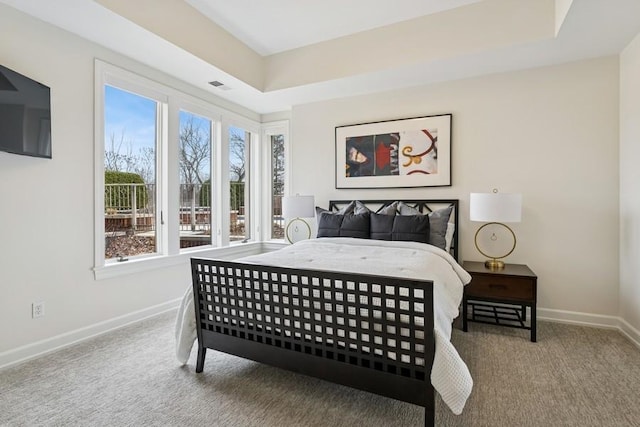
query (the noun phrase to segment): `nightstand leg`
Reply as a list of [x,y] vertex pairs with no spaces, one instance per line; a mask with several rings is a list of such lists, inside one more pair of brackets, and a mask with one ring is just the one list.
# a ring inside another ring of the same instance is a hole
[[527,310],[526,312],[527,306],[525,305],[523,305],[521,306],[522,310],[522,318],[523,322],[526,321],[527,317]]
[[467,332],[468,328],[467,321],[467,317],[468,313],[467,310],[467,305],[468,305],[466,297],[463,297],[462,309],[463,325],[463,331],[466,332]]
[[534,303],[531,307],[531,317],[530,315],[531,321],[531,342],[535,342],[537,341],[536,332],[537,332],[536,327],[536,306]]

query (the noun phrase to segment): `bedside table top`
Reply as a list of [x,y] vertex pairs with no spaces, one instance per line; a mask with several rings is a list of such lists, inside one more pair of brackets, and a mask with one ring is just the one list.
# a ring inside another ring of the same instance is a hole
[[527,266],[522,264],[511,264],[505,263],[505,268],[500,270],[492,270],[485,267],[484,262],[468,261],[463,261],[462,268],[471,274],[484,274],[495,275],[516,276],[537,278],[536,274]]

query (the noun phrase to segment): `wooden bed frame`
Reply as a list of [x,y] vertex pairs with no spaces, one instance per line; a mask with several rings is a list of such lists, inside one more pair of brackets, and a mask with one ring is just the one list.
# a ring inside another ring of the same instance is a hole
[[[435,420],[435,396],[430,377],[435,348],[433,309],[433,282],[363,274],[278,267],[208,259],[191,259],[198,342],[197,372],[202,372],[207,348],[213,349],[288,370],[425,407],[425,425],[433,427]],[[426,214],[431,211],[430,206],[455,206],[451,218],[456,225],[451,252],[457,257],[458,200],[411,200],[407,202]],[[389,201],[362,201],[368,206],[385,205]],[[331,201],[330,208],[335,210],[347,201]]]

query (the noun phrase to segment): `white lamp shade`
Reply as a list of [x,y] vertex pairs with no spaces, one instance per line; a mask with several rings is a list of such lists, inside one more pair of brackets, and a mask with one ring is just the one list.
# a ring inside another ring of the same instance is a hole
[[470,220],[482,222],[521,222],[522,200],[522,194],[494,193],[470,193]]
[[297,195],[295,196],[285,196],[282,200],[282,212],[284,218],[308,218],[313,217],[315,213],[314,208],[314,196],[305,196]]

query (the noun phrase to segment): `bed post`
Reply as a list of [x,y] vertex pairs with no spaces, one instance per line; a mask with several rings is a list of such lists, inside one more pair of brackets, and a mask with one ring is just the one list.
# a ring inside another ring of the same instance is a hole
[[429,382],[428,387],[429,389],[427,395],[427,403],[425,406],[425,421],[424,423],[425,427],[435,427],[435,395],[433,386]]
[[193,299],[195,318],[198,346],[198,350],[196,368],[196,373],[200,373],[203,371],[207,348],[204,344],[201,324],[200,319],[201,304],[200,303],[201,298],[199,278],[200,278],[198,263],[192,259],[191,262],[192,277],[193,293]]
[[435,425],[435,412],[426,408],[425,409],[425,427],[434,427]]
[[203,370],[206,354],[206,347],[205,347],[201,344],[201,340],[198,340],[198,352],[197,356],[196,373],[201,373]]

